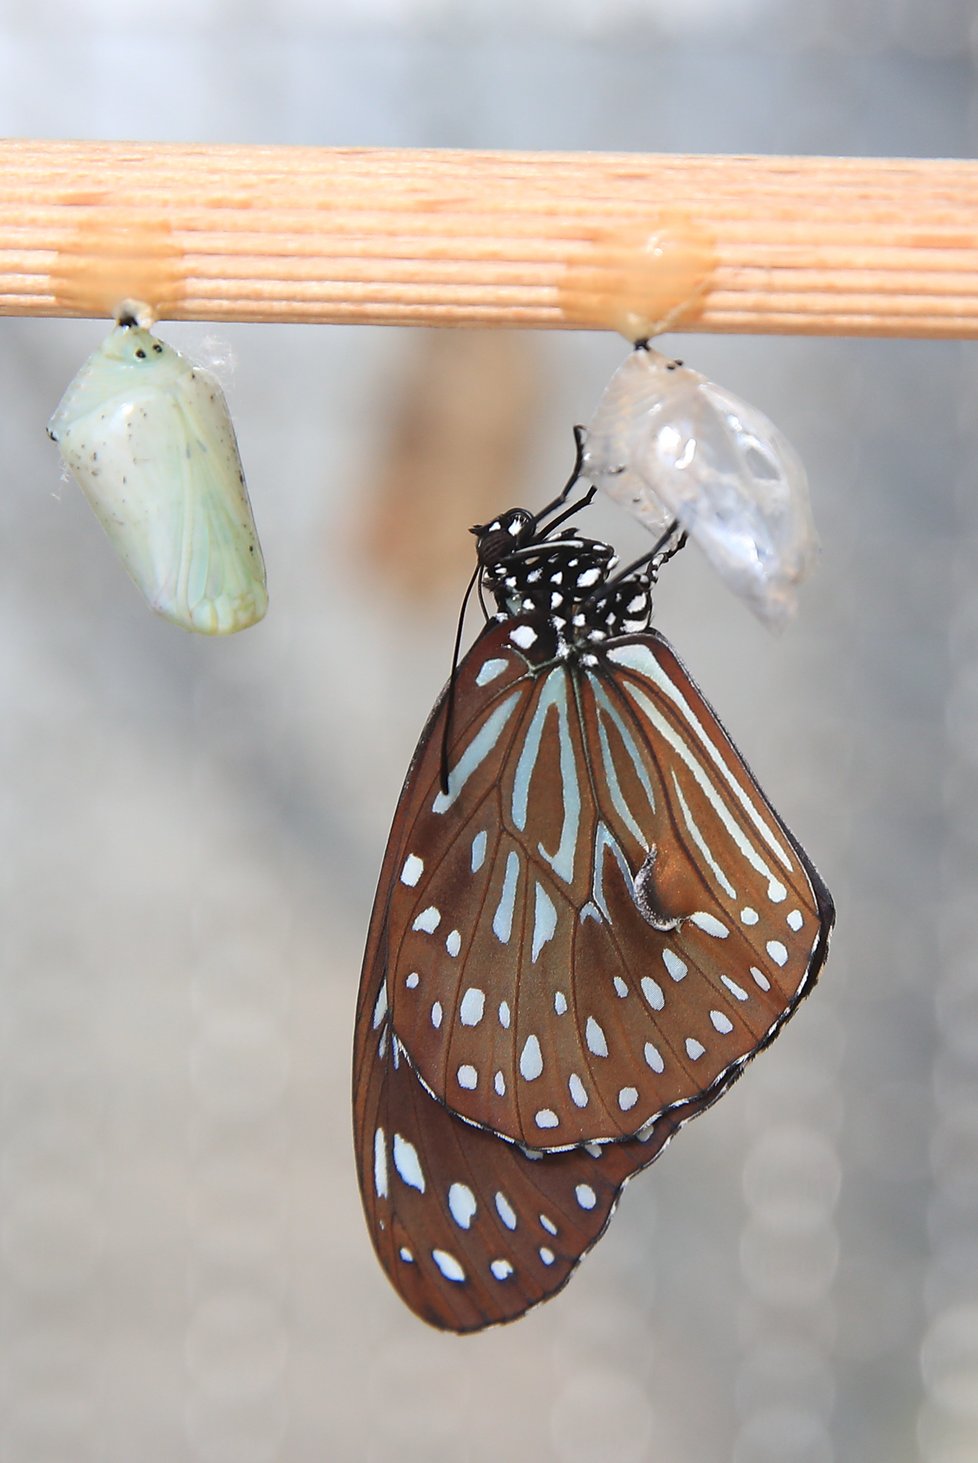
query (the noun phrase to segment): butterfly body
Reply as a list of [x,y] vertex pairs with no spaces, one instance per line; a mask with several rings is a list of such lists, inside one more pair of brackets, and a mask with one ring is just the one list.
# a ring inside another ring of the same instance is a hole
[[[375,1244],[394,1282],[420,1315],[447,1295],[447,1316],[434,1322],[462,1330],[512,1317],[556,1289],[604,1227],[624,1180],[653,1159],[680,1125],[714,1101],[794,1010],[821,968],[832,917],[831,900],[810,863],[772,809],[668,642],[648,627],[652,593],[646,572],[612,579],[613,551],[570,530],[556,537],[522,509],[477,532],[483,583],[500,608],[464,659],[423,734],[395,816],[364,961],[355,1058],[356,1129],[364,1198]],[[511,1230],[498,1214],[498,1192],[520,1218]],[[537,1235],[545,1199],[556,1213]],[[574,1197],[580,1190],[595,1203],[583,1210]],[[482,1320],[460,1324],[465,1306]],[[505,1187],[532,1195],[519,1204]]]

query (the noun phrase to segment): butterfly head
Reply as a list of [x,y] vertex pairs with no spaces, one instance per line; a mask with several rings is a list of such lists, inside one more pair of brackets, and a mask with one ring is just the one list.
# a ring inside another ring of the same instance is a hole
[[510,557],[514,552],[533,540],[536,534],[536,520],[533,514],[523,508],[513,508],[500,515],[487,524],[473,526],[470,531],[477,540],[477,554],[480,564],[484,570]]

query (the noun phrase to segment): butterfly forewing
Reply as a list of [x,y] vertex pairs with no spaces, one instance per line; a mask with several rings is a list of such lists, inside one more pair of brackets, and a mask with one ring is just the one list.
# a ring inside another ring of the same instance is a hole
[[533,659],[527,616],[484,633],[459,670],[447,795],[439,788],[440,714],[405,788],[396,823],[403,857],[390,882],[390,996],[394,1028],[418,1074],[435,1096],[472,1122],[529,1146],[550,1148],[631,1136],[670,1104],[690,1101],[733,1076],[791,1011],[821,961],[825,935],[824,890],[671,649],[653,632],[610,640],[591,666]]

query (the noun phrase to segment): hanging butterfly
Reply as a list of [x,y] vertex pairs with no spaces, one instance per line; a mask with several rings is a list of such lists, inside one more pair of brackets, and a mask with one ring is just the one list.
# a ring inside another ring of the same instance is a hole
[[654,552],[615,576],[612,548],[560,526],[594,495],[565,508],[578,472],[539,515],[515,508],[477,530],[477,575],[499,607],[454,674],[422,734],[396,811],[375,902],[361,980],[354,1053],[354,1128],[362,1197],[375,1250],[402,1298],[426,1321],[462,1332],[514,1318],[557,1291],[604,1229],[626,1179],[656,1158],[676,1130],[716,1100],[793,1012],[823,965],[834,914],[830,895],[804,853],[765,799],[726,733],[666,641],[649,627],[652,585],[660,566],[680,546],[672,530]]

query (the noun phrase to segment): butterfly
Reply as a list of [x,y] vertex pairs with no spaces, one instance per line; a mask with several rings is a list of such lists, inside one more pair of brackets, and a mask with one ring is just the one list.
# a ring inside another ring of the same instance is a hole
[[589,502],[595,489],[567,507],[576,472],[560,495],[538,515],[516,507],[476,530],[477,577],[497,608],[453,675],[422,733],[394,817],[368,934],[357,1010],[353,1076],[355,1145],[363,1206],[377,1256],[404,1301],[428,1323],[461,1333],[512,1319],[559,1290],[607,1225],[625,1181],[656,1158],[679,1128],[714,1102],[783,1025],[813,986],[825,958],[834,915],[831,897],[806,855],[766,800],[721,724],[667,641],[650,627],[653,582],[679,545],[674,525],[654,552],[619,573],[612,547],[563,525]]

